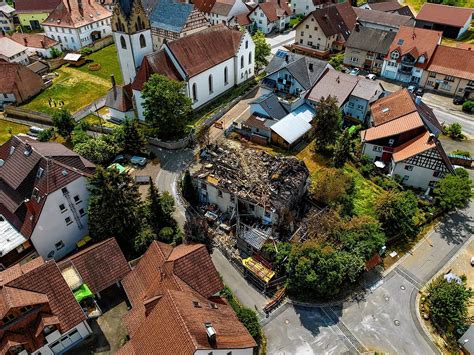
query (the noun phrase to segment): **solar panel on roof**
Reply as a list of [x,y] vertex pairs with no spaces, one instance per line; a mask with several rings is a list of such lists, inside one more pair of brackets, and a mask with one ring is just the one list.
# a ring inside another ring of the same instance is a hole
[[403,45],[404,41],[404,39],[399,39],[397,45]]

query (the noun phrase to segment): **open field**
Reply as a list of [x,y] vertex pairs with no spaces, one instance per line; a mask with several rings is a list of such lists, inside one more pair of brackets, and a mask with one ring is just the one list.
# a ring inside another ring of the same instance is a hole
[[[419,12],[423,4],[427,2],[426,0],[401,0],[400,2],[401,4],[410,6],[415,15]],[[457,6],[461,7],[474,8],[474,0],[444,0],[442,4],[448,5]]]
[[[115,45],[110,45],[98,51],[87,56],[87,63],[76,69],[84,73],[96,76],[103,79],[110,81],[110,75],[113,74],[115,78],[117,84],[121,84],[123,80],[118,59]],[[94,71],[89,70],[88,65],[94,63],[102,65],[100,70]]]
[[30,128],[26,125],[18,124],[1,119],[0,120],[0,144],[2,144],[7,141],[10,137],[9,129],[11,129],[11,135],[15,135],[21,133],[27,133],[29,129]]

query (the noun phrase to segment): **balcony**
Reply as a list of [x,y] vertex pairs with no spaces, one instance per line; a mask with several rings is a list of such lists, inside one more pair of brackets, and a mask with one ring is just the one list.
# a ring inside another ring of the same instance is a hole
[[411,75],[412,71],[412,67],[408,67],[403,64],[402,64],[399,69],[398,71],[402,74],[406,74]]
[[402,58],[401,61],[401,63],[403,66],[412,67],[416,64],[416,60],[412,60],[404,58]]

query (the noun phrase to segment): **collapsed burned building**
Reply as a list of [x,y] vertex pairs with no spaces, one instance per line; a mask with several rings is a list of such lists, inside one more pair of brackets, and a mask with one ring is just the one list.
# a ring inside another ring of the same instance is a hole
[[222,146],[212,145],[201,152],[201,168],[192,175],[198,190],[200,202],[205,205],[215,205],[217,210],[225,215],[225,219],[235,223],[238,247],[246,254],[250,255],[259,250],[270,236],[274,235],[275,229],[284,211],[293,211],[301,201],[307,189],[309,172],[304,162],[292,157],[274,156],[262,151],[251,149],[238,149],[228,145]]

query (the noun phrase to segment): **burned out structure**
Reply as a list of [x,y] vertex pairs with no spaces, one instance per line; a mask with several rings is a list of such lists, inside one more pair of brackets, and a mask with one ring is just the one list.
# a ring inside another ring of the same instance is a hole
[[251,255],[255,252],[259,251],[267,239],[271,236],[277,237],[276,228],[281,221],[283,212],[288,211],[293,212],[307,190],[309,173],[305,163],[295,158],[273,156],[265,152],[252,149],[239,149],[228,146],[211,146],[202,152],[201,157],[202,168],[193,175],[199,194],[201,204],[215,206],[216,210],[224,214],[222,220],[231,221],[230,225],[236,226],[237,246],[244,255]]

